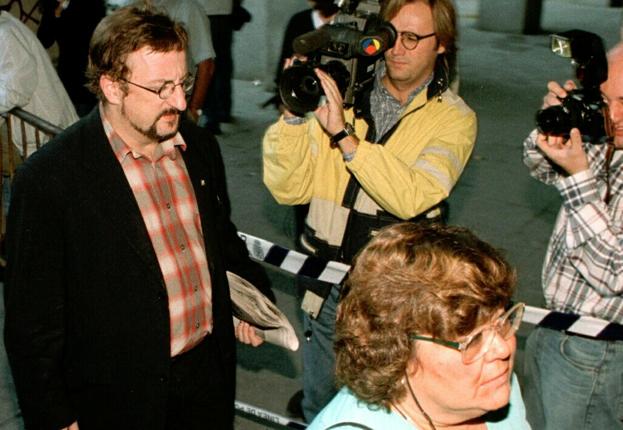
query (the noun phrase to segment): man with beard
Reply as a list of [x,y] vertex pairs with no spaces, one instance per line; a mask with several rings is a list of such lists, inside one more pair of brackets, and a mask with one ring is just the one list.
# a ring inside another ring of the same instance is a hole
[[15,178],[7,236],[6,345],[26,428],[102,429],[119,428],[172,429],[233,428],[235,373],[235,338],[257,346],[262,341],[247,323],[234,327],[225,270],[232,271],[256,284],[271,296],[264,270],[251,260],[230,219],[230,209],[221,156],[214,137],[182,118],[187,105],[185,93],[193,87],[186,63],[187,34],[179,23],[148,9],[133,7],[116,10],[97,26],[90,45],[88,79],[100,102],[92,112],[58,136],[24,163]]
[[[398,34],[396,44],[385,52],[384,62],[379,62],[374,83],[357,99],[353,109],[344,109],[342,95],[331,76],[319,69],[315,71],[327,100],[306,118],[287,111],[264,135],[264,182],[278,203],[292,205],[309,203],[310,207],[300,244],[310,253],[326,259],[350,263],[352,258],[382,227],[405,220],[416,222],[442,221],[444,202],[457,182],[471,154],[476,136],[476,115],[448,86],[456,52],[456,15],[451,0],[389,0],[382,3],[381,18],[392,23]],[[326,298],[320,310],[311,316],[305,315],[305,328],[309,341],[303,344],[304,390],[302,406],[306,421],[311,421],[335,393],[333,342],[336,306],[340,287],[336,285],[316,285],[305,286],[313,300],[304,303],[319,302],[318,297]]]

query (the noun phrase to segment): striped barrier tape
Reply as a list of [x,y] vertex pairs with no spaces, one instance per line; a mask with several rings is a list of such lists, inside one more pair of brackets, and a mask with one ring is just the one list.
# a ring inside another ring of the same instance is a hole
[[[246,233],[238,232],[239,236],[244,240],[251,257],[257,260],[277,267],[294,275],[301,275],[335,284],[341,283],[347,275],[350,266],[339,262],[331,261],[308,255],[282,247],[273,243]],[[602,340],[623,340],[623,325],[613,323],[597,318],[553,311],[531,306],[526,306],[523,321],[527,323],[553,329],[572,333]]]
[[274,413],[262,408],[257,407],[241,401],[235,400],[235,409],[246,414],[251,415],[267,422],[278,424],[284,427],[295,429],[306,429],[307,425],[299,421],[291,420],[278,414]]

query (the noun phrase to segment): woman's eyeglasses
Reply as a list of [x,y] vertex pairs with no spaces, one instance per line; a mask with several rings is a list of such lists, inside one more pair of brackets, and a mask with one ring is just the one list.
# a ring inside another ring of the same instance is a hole
[[489,350],[496,333],[506,340],[511,338],[517,331],[521,323],[525,307],[525,303],[517,303],[501,316],[493,323],[483,327],[478,331],[470,335],[462,342],[458,342],[419,335],[414,333],[409,335],[410,340],[416,340],[427,341],[442,345],[462,352],[462,360],[464,364],[469,364],[477,360],[486,354]]

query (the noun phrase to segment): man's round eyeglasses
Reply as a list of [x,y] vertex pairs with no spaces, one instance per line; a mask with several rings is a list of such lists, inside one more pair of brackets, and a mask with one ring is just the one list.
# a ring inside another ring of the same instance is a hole
[[435,32],[428,34],[424,35],[420,35],[410,32],[398,32],[399,37],[402,44],[404,48],[408,50],[412,50],[416,48],[420,40],[435,36]]
[[188,94],[190,93],[193,87],[194,83],[194,78],[192,75],[188,75],[182,82],[176,84],[172,81],[165,81],[160,88],[156,89],[151,88],[135,83],[121,77],[120,80],[127,83],[152,93],[158,95],[160,99],[165,100],[172,96],[177,86],[180,86],[185,93]]
[[508,340],[515,334],[521,323],[523,316],[525,307],[525,303],[517,303],[506,312],[499,317],[496,321],[483,327],[478,331],[470,335],[462,342],[458,342],[420,335],[413,333],[409,335],[409,339],[431,342],[457,350],[462,353],[462,360],[464,364],[470,364],[482,357],[488,352],[497,332],[504,340]]

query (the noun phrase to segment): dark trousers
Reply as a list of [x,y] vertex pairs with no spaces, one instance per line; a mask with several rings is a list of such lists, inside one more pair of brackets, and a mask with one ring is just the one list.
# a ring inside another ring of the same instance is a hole
[[219,356],[213,341],[209,336],[204,341],[192,350],[172,359],[171,374],[169,384],[169,396],[167,407],[167,430],[183,430],[233,429],[234,409],[234,400],[233,395],[226,395],[234,392],[233,387],[226,387]]
[[232,19],[231,15],[209,15],[212,40],[216,56],[214,73],[203,108],[203,112],[207,119],[208,124],[217,124],[221,122],[228,122],[231,120],[232,98],[232,88],[231,83],[233,72],[233,65],[232,50],[233,36]]
[[232,430],[234,417],[234,380],[226,380],[227,371],[223,367],[222,360],[215,342],[209,336],[192,350],[172,359],[168,381],[161,384],[142,385],[128,384],[123,386],[113,385],[89,386],[79,392],[77,398],[78,422],[81,430],[137,429],[164,430]]

